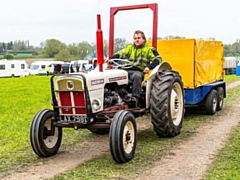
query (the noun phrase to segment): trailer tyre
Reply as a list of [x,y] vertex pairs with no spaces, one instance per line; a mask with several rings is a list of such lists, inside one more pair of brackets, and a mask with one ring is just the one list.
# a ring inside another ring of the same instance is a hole
[[32,121],[30,131],[30,137],[31,145],[35,153],[40,157],[47,157],[52,156],[56,154],[61,144],[62,136],[62,128],[60,127],[53,127],[54,129],[54,133],[55,134],[51,135],[51,127],[52,129],[51,123],[51,119],[54,115],[53,111],[48,109],[44,109],[37,112]]
[[205,108],[206,114],[211,115],[212,115],[216,113],[218,101],[217,91],[218,90],[212,89],[207,96],[205,102]]
[[135,153],[136,145],[136,131],[137,133],[136,123],[134,115],[130,112],[128,111],[123,110],[119,111],[114,115],[113,120],[110,127],[109,140],[109,142],[111,154],[116,163],[125,163],[133,159]]
[[217,111],[222,110],[224,99],[224,92],[223,87],[217,87],[217,100],[218,98],[217,106],[217,110],[216,108]]
[[165,71],[157,73],[152,83],[151,93],[150,98],[150,113],[152,117],[152,123],[155,131],[158,136],[173,137],[179,134],[181,129],[184,115],[184,110],[185,106],[184,99],[183,83],[182,82],[181,77],[177,72],[170,70]]

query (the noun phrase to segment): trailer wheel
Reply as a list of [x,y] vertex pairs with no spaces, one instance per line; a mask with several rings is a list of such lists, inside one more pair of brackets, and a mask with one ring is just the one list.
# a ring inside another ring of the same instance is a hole
[[[51,119],[54,115],[53,111],[48,109],[44,109],[37,112],[32,121],[30,131],[30,137],[31,145],[35,153],[40,157],[47,157],[52,156],[56,154],[61,144],[62,136],[62,128],[60,127],[55,127],[51,125]],[[51,128],[54,128],[54,133],[52,136],[51,133]]]
[[216,113],[218,100],[217,91],[214,89],[212,89],[207,96],[205,102],[205,108],[206,114],[211,115],[215,114]]
[[151,93],[150,98],[150,113],[152,117],[152,123],[155,131],[158,136],[173,137],[179,134],[181,129],[184,115],[184,110],[185,106],[184,99],[183,82],[182,84],[181,76],[176,72],[171,70],[167,70],[162,72],[158,72],[155,77],[152,83]]
[[217,87],[217,100],[218,98],[217,106],[217,110],[216,108],[217,111],[222,110],[224,98],[224,92],[223,87]]
[[113,120],[110,127],[109,140],[111,154],[116,163],[125,163],[133,159],[135,153],[136,145],[136,135],[137,131],[135,118],[133,114],[128,111],[123,110],[119,111],[114,115]]

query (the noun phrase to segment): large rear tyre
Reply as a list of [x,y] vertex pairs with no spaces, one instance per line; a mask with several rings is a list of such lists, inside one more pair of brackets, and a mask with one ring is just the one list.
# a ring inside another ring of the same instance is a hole
[[177,72],[170,70],[165,71],[157,73],[152,83],[151,93],[150,100],[150,113],[152,117],[152,123],[155,131],[158,136],[173,137],[179,134],[182,127],[182,123],[184,115],[184,107],[185,109],[184,98],[183,84],[180,76]]
[[215,110],[219,111],[222,110],[223,106],[224,98],[224,92],[223,87],[217,87],[217,98],[218,100],[217,105],[217,109]]
[[[62,136],[62,128],[60,127],[53,127],[51,124],[51,119],[54,115],[54,112],[51,110],[45,109],[38,112],[37,112],[32,121],[30,131],[30,139],[32,147],[35,153],[40,157],[47,157],[52,156],[56,154],[61,144]],[[51,134],[52,130],[51,128],[54,128],[53,134]]]
[[207,96],[205,102],[205,110],[207,115],[212,115],[216,113],[218,100],[217,91],[218,90],[212,89]]
[[133,114],[130,112],[124,110],[120,110],[122,111],[119,111],[114,115],[113,120],[110,127],[109,140],[111,154],[116,163],[125,163],[133,159],[135,153],[136,145],[136,135],[137,131],[135,118]]

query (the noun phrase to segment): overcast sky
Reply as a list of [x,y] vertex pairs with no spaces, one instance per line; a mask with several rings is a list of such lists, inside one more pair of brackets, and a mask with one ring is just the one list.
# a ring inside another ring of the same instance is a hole
[[[109,40],[109,21],[110,7],[145,4],[150,3],[158,3],[158,36],[163,37],[171,35],[189,38],[201,38],[206,39],[211,37],[221,41],[225,44],[230,44],[235,43],[236,39],[240,39],[240,0],[160,0],[156,1],[148,0],[5,0],[1,2],[0,38],[0,42],[7,42],[17,40],[29,40],[31,45],[38,46],[42,42],[52,38],[57,39],[66,44],[77,43],[84,41],[92,42],[96,42],[97,18],[97,14],[101,14],[103,38]],[[121,11],[116,14],[115,19],[115,38],[126,38],[128,42],[132,42],[132,37],[134,30],[138,29],[143,30],[148,38],[152,36],[152,11],[149,9],[140,9],[142,10]]]

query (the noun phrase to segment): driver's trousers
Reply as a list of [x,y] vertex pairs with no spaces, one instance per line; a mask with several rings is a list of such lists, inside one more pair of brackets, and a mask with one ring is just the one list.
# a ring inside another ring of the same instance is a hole
[[140,97],[141,89],[142,82],[144,78],[144,75],[142,71],[134,70],[127,70],[128,74],[128,78],[130,81],[128,82],[132,83],[132,96],[138,98]]

